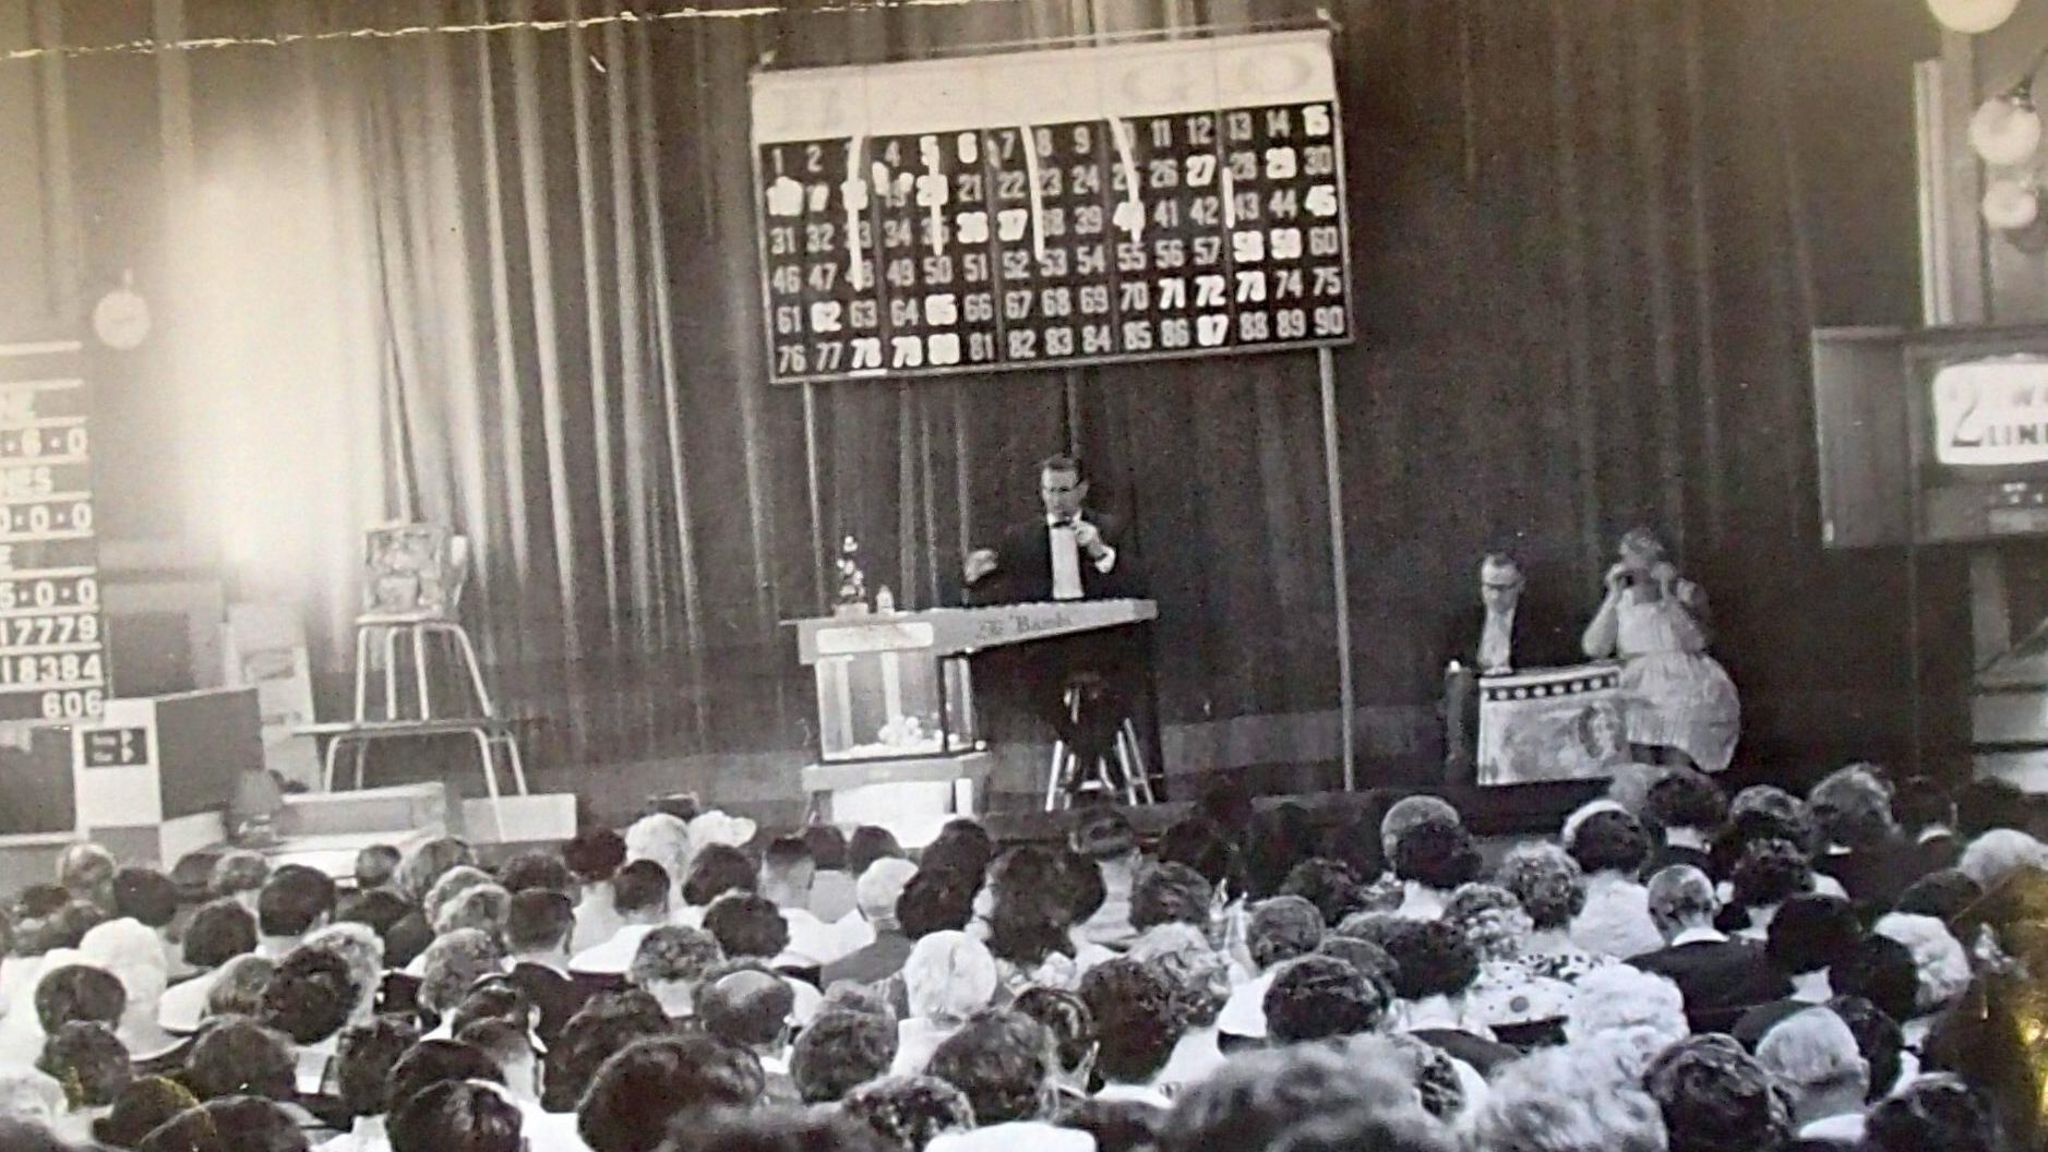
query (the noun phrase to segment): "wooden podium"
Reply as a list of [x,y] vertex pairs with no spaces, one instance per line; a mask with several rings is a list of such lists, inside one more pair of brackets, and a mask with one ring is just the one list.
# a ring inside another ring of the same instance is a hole
[[813,669],[818,695],[819,761],[803,770],[803,786],[815,817],[826,812],[835,823],[873,823],[890,829],[906,847],[928,842],[948,818],[972,814],[989,770],[989,757],[976,725],[968,657],[989,649],[1147,622],[1157,617],[1156,602],[1137,599],[1108,599],[843,615],[787,622],[797,631],[800,662]]

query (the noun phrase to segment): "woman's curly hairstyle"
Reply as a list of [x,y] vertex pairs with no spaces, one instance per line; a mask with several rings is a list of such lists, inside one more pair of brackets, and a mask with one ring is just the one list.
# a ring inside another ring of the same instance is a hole
[[1583,910],[1586,900],[1586,888],[1583,871],[1576,860],[1562,848],[1545,842],[1517,845],[1503,857],[1494,874],[1494,882],[1514,895],[1530,918],[1533,929],[1546,931],[1564,928]]

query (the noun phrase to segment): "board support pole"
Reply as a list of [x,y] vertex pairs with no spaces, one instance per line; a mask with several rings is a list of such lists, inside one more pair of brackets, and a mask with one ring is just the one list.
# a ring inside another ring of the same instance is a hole
[[1348,587],[1348,564],[1333,351],[1327,346],[1317,349],[1327,493],[1330,521],[1331,568],[1339,681],[1339,715],[1343,781],[1345,791],[1356,791],[1354,714],[1355,698]]

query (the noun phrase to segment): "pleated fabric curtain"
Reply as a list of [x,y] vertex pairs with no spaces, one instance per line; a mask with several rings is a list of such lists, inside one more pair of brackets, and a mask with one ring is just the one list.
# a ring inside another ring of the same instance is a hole
[[[195,85],[202,179],[318,190],[291,221],[323,271],[294,316],[263,300],[239,302],[275,319],[273,343],[334,350],[318,374],[340,394],[305,408],[348,432],[347,491],[296,504],[295,456],[260,438],[243,449],[277,507],[312,509],[277,532],[338,541],[294,568],[308,587],[341,589],[363,523],[405,515],[458,525],[479,547],[471,613],[507,702],[541,718],[537,761],[573,765],[766,751],[789,763],[809,741],[813,702],[780,621],[826,608],[826,564],[842,536],[858,538],[869,578],[912,606],[941,600],[966,549],[1032,511],[1032,462],[1074,448],[1092,463],[1100,500],[1131,523],[1160,604],[1158,706],[1176,769],[1328,763],[1337,748],[1335,617],[1314,357],[1269,356],[795,389],[766,387],[746,98],[750,70],[902,60],[968,46],[1256,27],[1316,19],[1298,0],[1002,0],[947,6],[819,4],[765,14],[733,4],[636,6],[644,18],[587,28],[361,38],[208,55]],[[1814,323],[1910,321],[1917,298],[1907,62],[1925,53],[1918,0],[1801,5],[1778,0],[1357,0],[1335,5],[1359,342],[1336,355],[1363,781],[1429,768],[1446,617],[1488,548],[1514,548],[1554,594],[1592,604],[1614,536],[1637,521],[1659,525],[1715,597],[1720,653],[1746,691],[1754,747],[1780,734],[1890,726],[1867,701],[1897,689],[1899,634],[1870,624],[1870,605],[1903,601],[1893,568],[1829,564],[1818,551],[1804,341]],[[625,0],[188,0],[194,35],[562,20],[619,13]],[[226,228],[212,255],[235,257],[240,236]],[[350,605],[325,597],[338,639]]]

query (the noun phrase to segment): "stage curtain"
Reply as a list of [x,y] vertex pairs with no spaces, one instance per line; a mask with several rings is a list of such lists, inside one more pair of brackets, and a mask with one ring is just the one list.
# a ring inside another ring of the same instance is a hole
[[[1103,502],[1131,522],[1160,604],[1158,707],[1181,752],[1217,764],[1326,761],[1336,749],[1335,623],[1316,360],[1303,354],[796,390],[766,387],[745,107],[750,69],[905,59],[962,45],[1304,21],[1316,8],[1273,0],[1101,3],[993,0],[956,6],[805,5],[740,17],[729,4],[596,29],[360,38],[205,54],[195,91],[201,181],[224,197],[272,197],[277,237],[258,250],[234,209],[184,240],[216,271],[262,250],[292,291],[226,293],[263,355],[194,365],[223,395],[287,386],[269,349],[317,363],[326,393],[235,448],[269,504],[304,511],[244,527],[250,561],[321,595],[333,635],[346,626],[353,542],[368,519],[409,515],[457,524],[480,549],[470,614],[507,701],[544,721],[541,760],[573,764],[803,747],[813,706],[779,621],[825,608],[828,553],[855,535],[869,574],[905,604],[936,603],[966,548],[1033,510],[1032,460],[1070,446],[1090,460]],[[1673,0],[1351,0],[1326,7],[1337,21],[1359,342],[1335,355],[1362,748],[1369,765],[1428,763],[1442,618],[1470,595],[1480,554],[1514,548],[1537,579],[1592,606],[1614,536],[1636,521],[1657,524],[1716,597],[1720,652],[1752,696],[1755,743],[1772,739],[1771,694],[1897,690],[1899,634],[1866,624],[1872,606],[1901,603],[1896,571],[1829,561],[1818,550],[1804,341],[1814,323],[1909,321],[1915,306],[1910,107],[1903,66],[1927,46],[1918,3]],[[194,35],[448,25],[603,15],[618,0],[366,3],[190,0]],[[1791,716],[1806,731],[1896,722],[1842,708]]]

